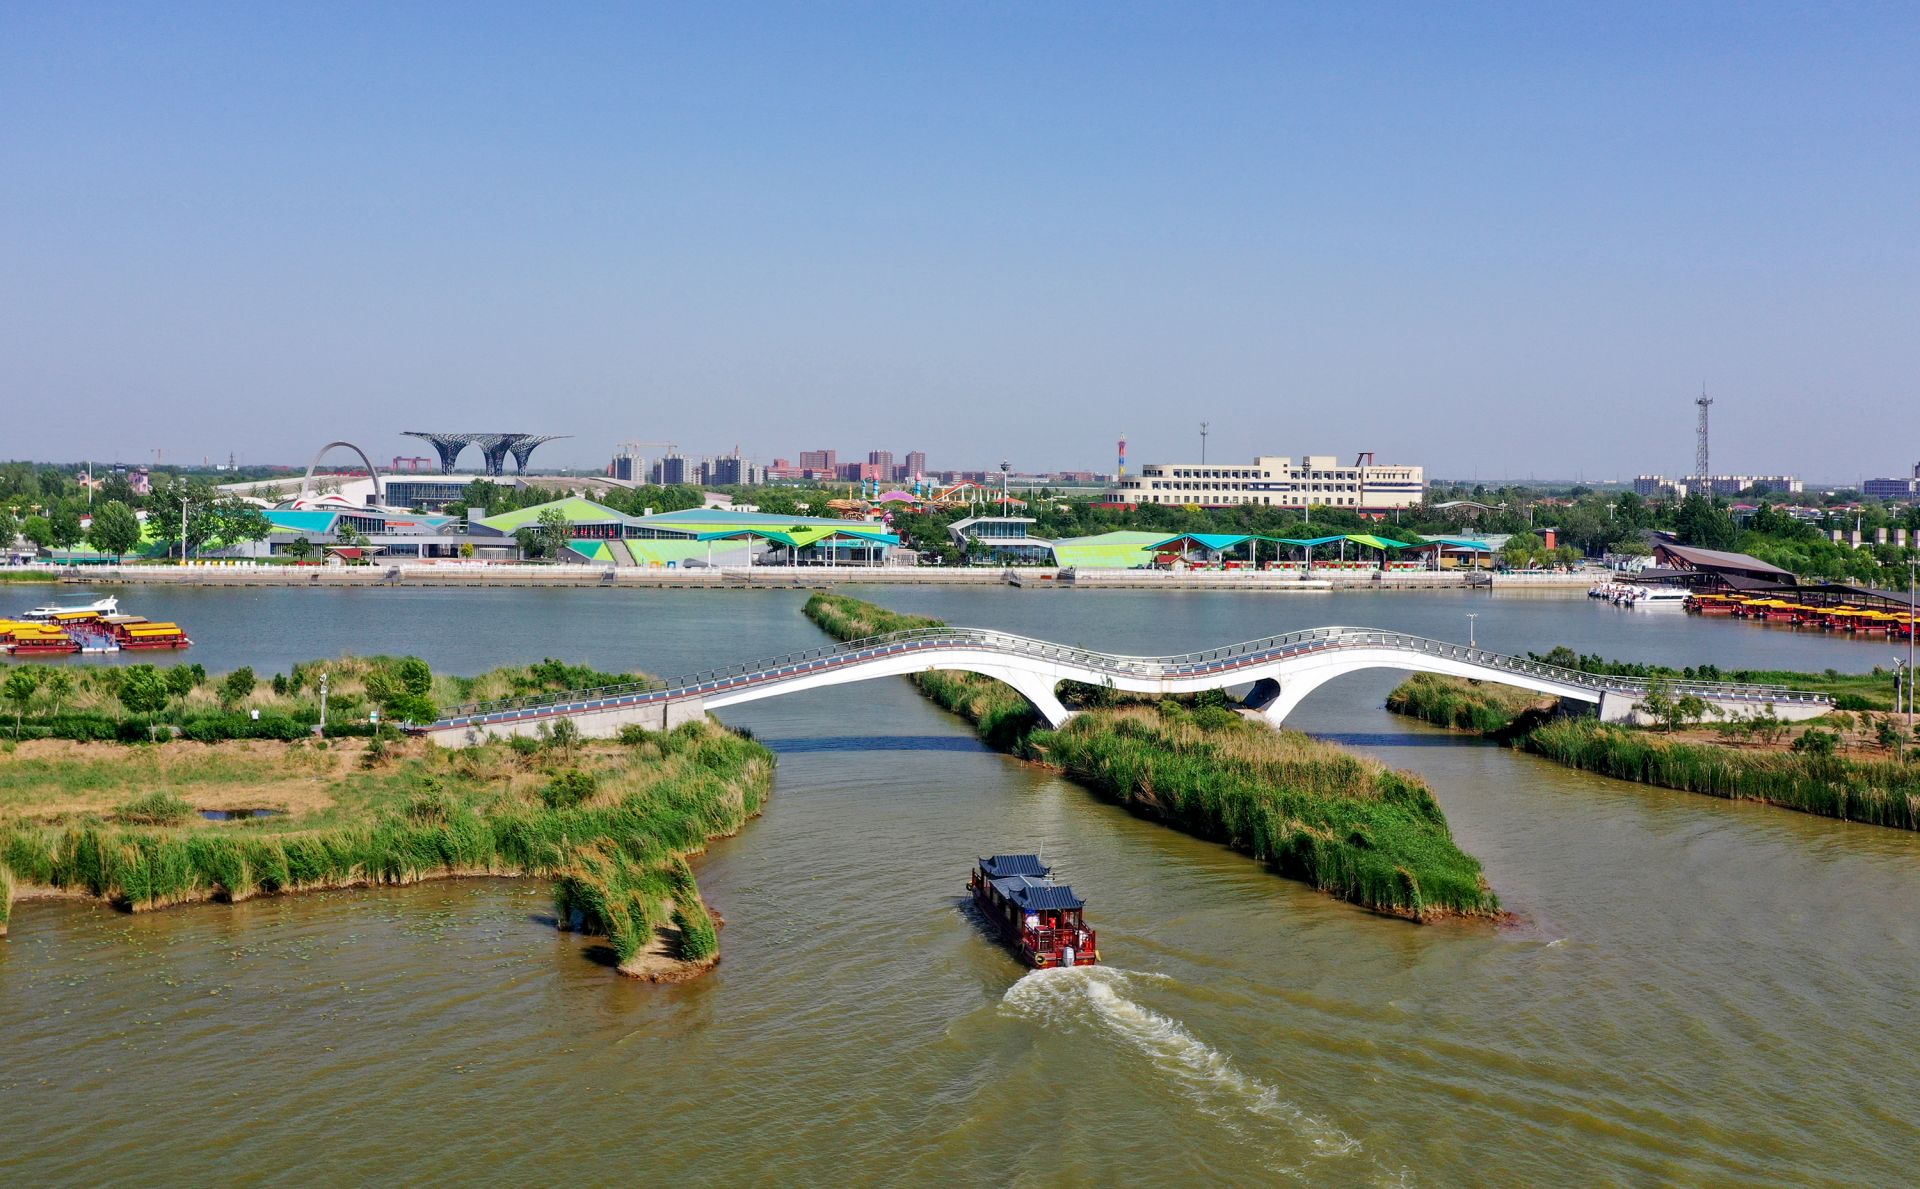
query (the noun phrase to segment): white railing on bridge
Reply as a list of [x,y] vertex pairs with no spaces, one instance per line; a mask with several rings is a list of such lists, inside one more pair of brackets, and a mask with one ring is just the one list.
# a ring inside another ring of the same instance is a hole
[[[966,649],[1063,663],[1087,671],[1090,676],[1160,680],[1209,676],[1327,650],[1379,648],[1437,658],[1598,694],[1645,695],[1654,679],[1593,674],[1459,644],[1373,628],[1327,626],[1195,652],[1155,657],[1113,654],[986,629],[938,627],[902,631],[709,670],[666,680],[653,680],[471,704],[454,708],[431,728],[444,729],[508,720],[527,714],[563,714],[643,702],[689,698],[910,652]],[[1673,696],[1693,695],[1722,701],[1829,704],[1826,695],[1746,683],[1662,679]]]

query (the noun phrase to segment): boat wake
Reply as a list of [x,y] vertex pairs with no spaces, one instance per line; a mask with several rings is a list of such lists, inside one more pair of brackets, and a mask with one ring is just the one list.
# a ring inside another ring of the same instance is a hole
[[[1313,1161],[1356,1153],[1361,1144],[1333,1123],[1309,1113],[1283,1097],[1279,1088],[1238,1069],[1227,1055],[1202,1041],[1181,1023],[1126,996],[1131,981],[1155,977],[1099,966],[1030,972],[1004,995],[1002,1010],[1045,1026],[1071,1029],[1093,1025],[1127,1044],[1163,1073],[1196,1108],[1252,1142],[1266,1141],[1273,1171],[1296,1172],[1302,1155]],[[1308,1151],[1301,1153],[1298,1142],[1305,1141]]]

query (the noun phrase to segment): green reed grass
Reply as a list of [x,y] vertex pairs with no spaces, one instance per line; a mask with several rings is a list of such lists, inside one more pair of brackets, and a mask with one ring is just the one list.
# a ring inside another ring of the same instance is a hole
[[[1085,709],[1060,731],[1047,731],[1035,709],[1007,685],[978,675],[945,672],[915,675],[914,680],[940,706],[968,718],[992,745],[1055,766],[1084,786],[1154,820],[1254,855],[1282,874],[1371,909],[1424,919],[1449,914],[1486,915],[1498,912],[1498,902],[1474,860],[1455,845],[1438,804],[1420,779],[1289,731],[1275,731],[1216,705],[1191,709],[1175,701]],[[897,614],[847,596],[816,594],[804,608],[811,620],[842,641],[907,628],[939,626],[939,621]]]
[[1643,730],[1601,723],[1589,718],[1563,718],[1542,725],[1525,736],[1522,745],[1531,752],[1575,768],[1616,778],[1726,798],[1758,801],[1824,816],[1903,829],[1920,829],[1920,766],[1889,760],[1882,761],[1830,756],[1818,757],[1776,751],[1752,752],[1716,745],[1671,740]]
[[1509,728],[1523,715],[1542,704],[1541,696],[1509,686],[1431,674],[1413,674],[1389,694],[1385,704],[1389,710],[1442,727],[1493,734]]
[[635,747],[581,749],[574,762],[593,766],[594,792],[581,803],[550,808],[537,795],[552,777],[544,757],[524,757],[502,744],[418,755],[378,772],[356,772],[347,779],[346,806],[327,816],[173,827],[115,826],[95,818],[60,824],[0,820],[0,860],[11,881],[83,892],[133,911],[203,900],[240,901],[257,895],[479,874],[548,876],[560,881],[563,902],[593,909],[579,915],[584,927],[609,933],[623,960],[636,952],[676,905],[694,926],[683,933],[698,940],[699,922],[712,926],[684,858],[712,838],[735,832],[760,809],[771,787],[773,759],[763,746],[707,720],[654,736]]

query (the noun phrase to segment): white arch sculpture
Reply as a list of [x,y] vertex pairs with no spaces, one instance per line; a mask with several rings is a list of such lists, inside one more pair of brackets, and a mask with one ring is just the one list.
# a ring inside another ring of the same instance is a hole
[[333,441],[324,446],[317,452],[306,470],[300,489],[301,496],[310,494],[313,477],[316,469],[327,453],[336,448],[346,448],[358,455],[366,466],[372,479],[373,487],[371,504],[378,505],[383,503],[380,474],[363,449],[352,443],[344,441]]

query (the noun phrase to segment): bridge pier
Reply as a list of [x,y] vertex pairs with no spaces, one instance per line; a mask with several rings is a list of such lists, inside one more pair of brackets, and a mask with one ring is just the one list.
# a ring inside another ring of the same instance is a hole
[[1022,668],[990,666],[970,666],[975,672],[1011,686],[1032,704],[1045,720],[1050,729],[1058,729],[1066,724],[1076,712],[1066,708],[1057,696],[1056,689],[1059,678],[1041,675]]
[[1338,674],[1311,672],[1290,677],[1284,682],[1272,677],[1262,678],[1252,686],[1242,703],[1243,708],[1259,713],[1275,728],[1281,727],[1285,720],[1302,701],[1322,684]]

